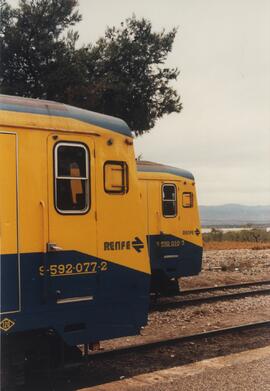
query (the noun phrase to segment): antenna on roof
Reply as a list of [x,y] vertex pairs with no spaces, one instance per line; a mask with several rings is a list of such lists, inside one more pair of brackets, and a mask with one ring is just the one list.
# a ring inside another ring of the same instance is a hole
[[137,158],[136,157],[136,161],[141,161],[143,158],[143,154],[139,154]]

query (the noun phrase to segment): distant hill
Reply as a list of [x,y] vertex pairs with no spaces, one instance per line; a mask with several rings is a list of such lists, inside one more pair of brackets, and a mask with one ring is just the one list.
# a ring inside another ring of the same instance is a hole
[[212,206],[200,206],[200,212],[202,225],[204,226],[213,225],[211,226],[220,225],[244,225],[248,224],[261,225],[270,225],[270,205],[264,206],[248,206],[236,204],[224,204],[226,205]]

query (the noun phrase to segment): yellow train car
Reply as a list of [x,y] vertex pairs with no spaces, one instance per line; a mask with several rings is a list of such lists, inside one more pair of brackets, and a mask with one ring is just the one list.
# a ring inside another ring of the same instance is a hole
[[156,163],[141,161],[137,161],[137,168],[143,205],[145,232],[146,230],[148,241],[148,247],[151,265],[151,292],[162,295],[177,294],[179,291],[178,279],[183,276],[189,276],[196,275],[201,271],[202,259],[202,238],[195,183],[193,175],[189,172],[185,170]]
[[123,120],[54,102],[1,95],[0,100],[0,236],[1,264],[1,312],[0,327],[2,336],[12,351],[18,349],[23,353],[31,345],[41,349],[39,343],[41,336],[55,335],[60,342],[68,345],[89,344],[105,339],[138,333],[141,327],[146,324],[149,300],[150,268],[144,227],[131,131]]

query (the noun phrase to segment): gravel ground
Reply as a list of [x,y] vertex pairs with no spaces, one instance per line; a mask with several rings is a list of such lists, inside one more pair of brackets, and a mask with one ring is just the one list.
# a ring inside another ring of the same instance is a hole
[[212,286],[222,284],[227,284],[248,281],[270,279],[270,249],[265,250],[240,249],[236,250],[212,250],[204,251],[203,258],[203,269],[200,275],[193,277],[180,278],[180,282],[181,288],[187,289],[189,288],[203,286]]
[[127,380],[110,383],[90,388],[86,388],[80,391],[127,391],[224,391],[232,390],[239,391],[269,391],[270,387],[270,375],[269,371],[270,361],[270,348],[266,347],[245,352],[234,354],[228,356],[210,359],[195,363],[154,372],[150,374],[139,375]]
[[236,364],[233,366],[228,368],[220,369],[213,368],[203,372],[194,378],[188,377],[172,382],[168,382],[165,387],[161,385],[157,387],[147,387],[147,391],[224,391],[270,391],[270,375],[269,371],[270,363],[270,356],[269,358],[246,364],[243,368],[242,364]]
[[[101,346],[104,348],[116,348],[121,346],[153,340],[164,337],[171,337],[175,335],[184,335],[216,328],[233,326],[237,324],[270,319],[270,296],[258,296],[254,297],[248,297],[230,301],[224,301],[212,303],[208,303],[160,312],[153,312],[149,314],[148,324],[141,332],[140,336],[121,338],[102,342]],[[202,286],[210,286],[237,282],[270,279],[270,250],[209,250],[204,253],[204,270],[199,276],[181,279],[181,284],[184,289]],[[216,271],[215,267],[221,267],[223,265],[223,270]]]
[[270,356],[268,358],[249,363],[242,366],[242,364],[236,364],[231,367],[220,369],[213,368],[203,372],[195,378],[188,377],[184,379],[181,379],[176,382],[167,384],[166,387],[147,387],[147,391],[201,391],[270,391],[270,375],[269,371],[270,363]]
[[268,320],[270,319],[270,296],[259,296],[243,298],[231,301],[226,301],[196,305],[193,307],[175,309],[162,312],[154,312],[150,314],[148,324],[142,331],[140,336],[121,338],[103,342],[101,346],[104,348],[116,348],[122,346],[152,341],[158,338],[167,338],[179,335],[185,335],[217,328],[233,326],[238,324],[245,323]]
[[[203,338],[197,341],[175,342],[171,345],[155,347],[150,347],[140,352],[132,353],[124,353],[107,358],[101,356],[89,357],[89,362],[82,367],[80,372],[66,373],[59,377],[49,376],[47,379],[38,377],[31,378],[31,384],[28,384],[24,391],[72,391],[90,388],[93,386],[102,385],[106,386],[106,383],[117,382],[113,387],[113,391],[119,391],[119,380],[131,379],[135,376],[146,374],[151,378],[156,371],[177,367],[210,359],[246,351],[265,347],[270,345],[270,336],[269,327],[264,326],[257,329],[241,331],[235,332],[213,337]],[[167,391],[166,386],[163,389]]]

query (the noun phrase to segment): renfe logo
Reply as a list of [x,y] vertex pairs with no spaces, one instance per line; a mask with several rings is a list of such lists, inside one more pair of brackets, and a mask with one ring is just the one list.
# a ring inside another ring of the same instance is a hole
[[144,248],[144,244],[138,237],[134,237],[136,238],[132,241],[113,241],[107,242],[109,241],[104,242],[104,250],[107,251],[116,251],[131,250],[131,245],[136,252],[142,252],[140,251]]

